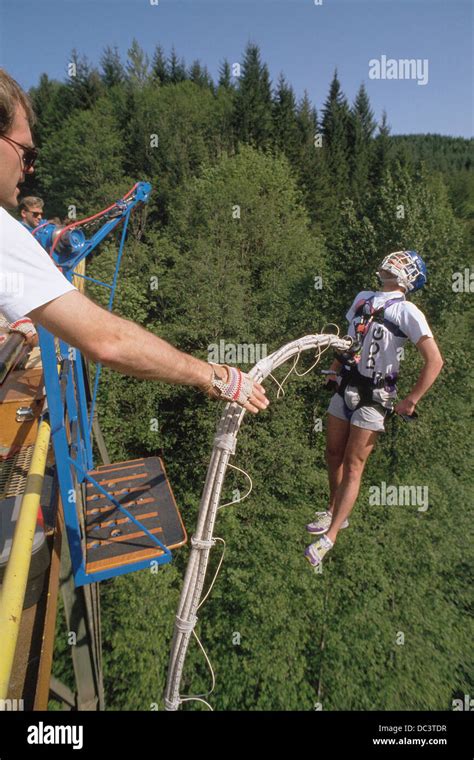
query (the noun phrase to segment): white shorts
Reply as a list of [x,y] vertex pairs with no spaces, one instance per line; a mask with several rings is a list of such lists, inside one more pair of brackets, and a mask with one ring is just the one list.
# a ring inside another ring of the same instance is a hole
[[386,415],[379,407],[363,406],[353,411],[346,405],[341,395],[335,393],[331,399],[327,412],[335,417],[346,421],[355,426],[377,432],[385,432],[384,422]]

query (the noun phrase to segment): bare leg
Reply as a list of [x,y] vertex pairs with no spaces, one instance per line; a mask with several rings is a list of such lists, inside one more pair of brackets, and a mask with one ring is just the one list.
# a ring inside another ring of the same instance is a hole
[[359,493],[361,478],[368,458],[374,447],[378,433],[351,425],[349,437],[346,447],[342,467],[342,479],[336,493],[334,507],[334,516],[329,530],[326,535],[331,541],[335,542],[340,526],[349,517]]
[[343,463],[345,450],[350,431],[350,422],[346,421],[329,414],[327,418],[326,449],[326,461],[328,469],[328,476],[330,492],[329,511],[333,512],[336,494],[338,488],[342,480],[343,472]]

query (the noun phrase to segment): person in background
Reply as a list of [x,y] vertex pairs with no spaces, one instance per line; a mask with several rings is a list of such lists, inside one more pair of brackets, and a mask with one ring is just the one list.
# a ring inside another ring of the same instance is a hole
[[21,224],[30,232],[34,230],[40,223],[43,217],[44,203],[41,198],[34,196],[26,196],[20,200],[18,208],[21,219]]

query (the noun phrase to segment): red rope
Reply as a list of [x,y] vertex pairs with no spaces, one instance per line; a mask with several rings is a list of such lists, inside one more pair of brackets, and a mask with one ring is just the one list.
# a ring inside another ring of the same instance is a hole
[[[118,202],[115,202],[107,208],[91,216],[72,223],[66,226],[59,234],[55,240],[51,248],[50,255],[52,256],[58,242],[63,235],[69,230],[87,223],[103,216],[113,209],[118,206]],[[137,182],[126,194],[122,199],[123,200],[127,199],[135,190],[138,184]]]

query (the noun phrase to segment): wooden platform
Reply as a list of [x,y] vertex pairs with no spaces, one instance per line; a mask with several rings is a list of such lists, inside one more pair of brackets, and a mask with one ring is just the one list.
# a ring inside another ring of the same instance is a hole
[[[0,458],[6,458],[10,457],[23,448],[34,444],[37,435],[38,425],[44,402],[45,395],[43,383],[43,373],[41,367],[11,371],[4,382],[0,387]],[[20,410],[29,410],[32,419],[21,420],[18,416]]]
[[[175,549],[186,543],[187,538],[185,529],[170,486],[162,460],[158,456],[102,466],[89,474],[138,520],[169,549]],[[86,572],[91,573],[161,556],[164,552],[120,510],[91,483],[87,483],[85,524],[86,536]]]
[[10,371],[14,368],[25,352],[25,344],[23,336],[18,333],[8,333],[0,330],[0,384],[4,381]]

